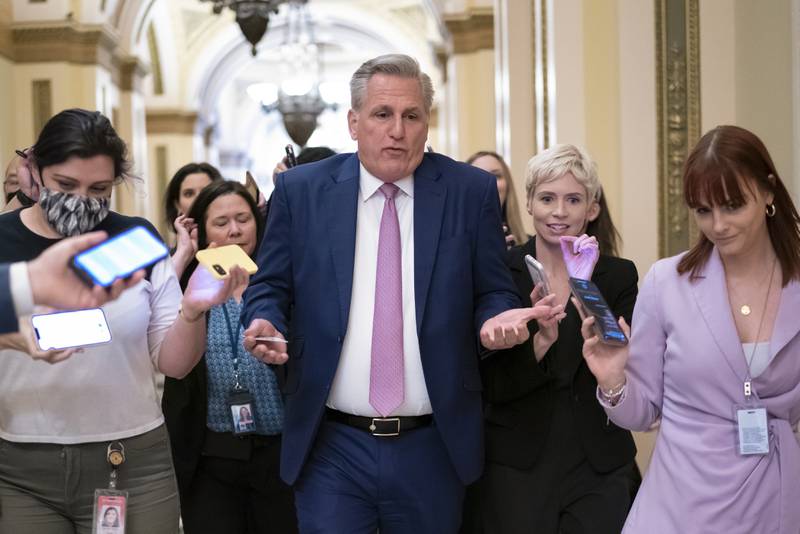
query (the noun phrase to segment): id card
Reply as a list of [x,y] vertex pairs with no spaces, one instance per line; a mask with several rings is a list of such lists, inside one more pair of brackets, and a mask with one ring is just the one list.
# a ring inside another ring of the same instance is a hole
[[236,389],[231,391],[228,401],[229,409],[233,430],[233,434],[237,436],[242,436],[255,433],[256,429],[255,416],[256,418],[254,400],[251,394],[245,389]]
[[127,499],[127,492],[108,489],[99,489],[95,490],[92,534],[125,534]]
[[738,446],[740,455],[760,455],[769,453],[769,434],[766,408],[760,407],[749,407],[735,406],[735,412],[737,424]]

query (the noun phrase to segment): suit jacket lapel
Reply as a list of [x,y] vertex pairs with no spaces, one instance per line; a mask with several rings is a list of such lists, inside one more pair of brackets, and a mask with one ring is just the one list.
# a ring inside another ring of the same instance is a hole
[[702,316],[716,343],[729,365],[741,380],[745,380],[748,373],[742,347],[731,311],[725,279],[724,267],[716,249],[713,249],[700,277],[690,284],[697,304]]
[[355,252],[357,208],[359,181],[359,161],[357,155],[353,154],[331,175],[331,179],[325,187],[324,219],[328,230],[336,284],[339,289],[340,330],[343,336],[347,328],[351,298]]
[[416,315],[418,336],[421,331],[422,323],[438,246],[446,195],[446,187],[439,181],[440,173],[431,159],[423,156],[423,161],[414,173],[414,211],[413,215],[414,233],[414,270]]

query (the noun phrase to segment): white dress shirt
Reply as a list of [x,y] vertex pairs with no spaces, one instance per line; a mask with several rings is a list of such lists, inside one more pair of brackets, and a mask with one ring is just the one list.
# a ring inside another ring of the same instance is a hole
[[[345,413],[366,416],[380,416],[369,401],[370,368],[379,230],[385,199],[379,188],[384,182],[373,176],[361,164],[358,201],[353,282],[348,325],[338,366],[328,398],[327,406]],[[432,413],[421,362],[415,310],[413,209],[414,187],[413,176],[408,176],[394,183],[401,189],[394,198],[399,221],[401,245],[404,364],[404,401],[391,415],[419,415]]]
[[9,268],[9,278],[11,293],[16,315],[20,317],[28,315],[32,313],[34,308],[33,296],[27,269],[27,264],[24,262],[15,262]]

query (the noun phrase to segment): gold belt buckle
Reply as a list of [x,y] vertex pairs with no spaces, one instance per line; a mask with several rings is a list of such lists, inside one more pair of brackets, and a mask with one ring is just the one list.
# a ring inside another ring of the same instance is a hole
[[[400,432],[400,417],[395,417],[393,418],[372,418],[372,421],[369,427],[369,429],[373,436],[380,437],[387,437],[398,436]],[[376,421],[381,422],[392,422],[396,423],[396,431],[383,433],[376,432],[377,428]]]

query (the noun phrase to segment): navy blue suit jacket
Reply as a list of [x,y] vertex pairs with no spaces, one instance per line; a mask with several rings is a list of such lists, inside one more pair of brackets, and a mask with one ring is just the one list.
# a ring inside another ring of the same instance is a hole
[[9,270],[10,264],[2,264],[0,267],[0,334],[15,332],[18,330],[18,324],[11,292],[10,281],[10,275]]
[[[414,176],[414,242],[416,321],[423,369],[435,421],[457,473],[466,484],[478,478],[482,469],[483,448],[481,405],[481,382],[478,367],[479,329],[486,320],[503,311],[520,306],[510,274],[504,262],[505,247],[495,178],[487,173],[438,154],[426,153]],[[288,338],[289,360],[281,370],[286,398],[280,476],[290,484],[296,481],[313,444],[337,368],[348,323],[354,263],[357,207],[359,188],[359,161],[356,154],[341,154],[316,163],[299,166],[279,176],[272,196],[267,229],[258,255],[259,269],[245,295],[242,323],[247,327],[254,318],[267,319]]]

